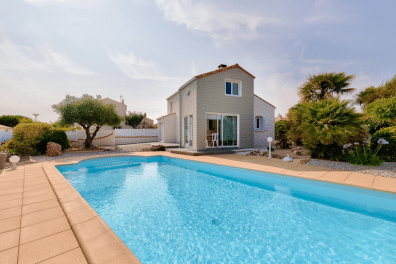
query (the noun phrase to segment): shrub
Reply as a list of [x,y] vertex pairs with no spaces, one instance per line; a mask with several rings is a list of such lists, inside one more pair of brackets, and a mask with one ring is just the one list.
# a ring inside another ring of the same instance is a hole
[[356,146],[355,149],[350,151],[348,155],[347,160],[349,163],[357,165],[378,166],[382,164],[383,160],[378,154],[377,155],[379,149],[380,150],[382,146],[377,146],[376,149],[371,149],[369,145],[365,143],[365,145]]
[[63,150],[64,149],[69,147],[69,143],[66,135],[64,131],[54,130],[49,124],[41,123],[21,123],[15,127],[12,139],[6,142],[6,144],[0,150],[6,150],[10,153],[18,155],[28,155],[33,156],[46,153],[46,146],[49,141],[54,142],[60,144]]
[[378,155],[382,157],[384,160],[389,161],[396,161],[396,126],[394,126],[392,127],[383,128],[374,133],[374,134],[371,139],[371,148],[374,149],[378,146],[378,140],[382,138],[386,140],[390,144],[385,145],[384,144],[378,152]]
[[32,119],[31,119],[27,117],[16,115],[17,116],[7,115],[2,115],[4,116],[0,116],[0,125],[8,126],[10,127],[14,127],[18,125],[20,123],[32,123]]
[[385,127],[396,126],[396,97],[392,97],[390,98],[385,98],[376,100],[370,104],[365,108],[365,112],[368,118],[368,122],[370,125],[371,130],[380,129]]
[[361,114],[355,112],[354,108],[350,106],[348,101],[339,100],[337,97],[333,99],[326,99],[321,101],[301,104],[302,120],[300,128],[304,142],[312,157],[317,157],[327,159],[334,159],[342,154],[342,146],[349,142],[360,142],[365,135],[364,123]]
[[287,120],[282,120],[275,123],[275,139],[280,147],[280,148],[284,149],[288,149],[289,148],[289,144],[287,132],[288,131],[289,123]]

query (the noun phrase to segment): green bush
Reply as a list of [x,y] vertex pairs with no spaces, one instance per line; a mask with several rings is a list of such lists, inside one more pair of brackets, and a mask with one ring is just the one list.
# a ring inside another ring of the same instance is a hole
[[396,97],[378,99],[373,102],[367,106],[364,110],[365,114],[366,114],[368,119],[368,123],[372,132],[374,132],[383,128],[387,127],[396,126]]
[[287,133],[289,125],[289,122],[286,120],[282,120],[275,123],[275,139],[280,147],[280,148],[284,149],[288,149],[289,147],[289,141]]
[[59,144],[62,146],[62,150],[69,147],[69,143],[66,135],[64,131],[56,130],[51,127],[51,125],[44,123],[22,123],[14,127],[13,138],[5,143],[1,150],[6,150],[10,153],[18,155],[28,155],[33,156],[47,153],[46,152],[46,144],[49,142],[54,142]]
[[383,128],[374,133],[374,134],[371,139],[371,145],[372,149],[375,149],[379,144],[378,145],[378,140],[382,138],[386,140],[390,144],[385,145],[384,144],[378,152],[378,155],[382,157],[384,160],[389,161],[396,161],[396,126],[394,126],[392,127]]
[[16,126],[20,123],[32,123],[32,119],[31,119],[27,117],[16,115],[15,116],[11,115],[2,115],[4,116],[0,116],[0,125],[2,125],[11,127],[15,127]]
[[377,153],[384,146],[378,146],[374,149],[370,148],[370,146],[366,144],[367,145],[360,146],[356,146],[355,149],[351,150],[348,154],[347,161],[352,164],[359,165],[374,166],[378,166],[382,164],[383,160]]

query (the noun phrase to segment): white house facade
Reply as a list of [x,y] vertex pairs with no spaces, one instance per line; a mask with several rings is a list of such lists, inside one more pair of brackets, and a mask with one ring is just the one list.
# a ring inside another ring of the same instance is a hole
[[167,115],[158,118],[158,133],[160,142],[179,143],[181,147],[190,148],[194,150],[203,150],[211,148],[265,148],[268,144],[266,139],[270,136],[274,138],[275,107],[254,94],[254,81],[255,77],[237,64],[228,67],[222,64],[214,71],[195,76],[179,88],[174,94],[167,98]]

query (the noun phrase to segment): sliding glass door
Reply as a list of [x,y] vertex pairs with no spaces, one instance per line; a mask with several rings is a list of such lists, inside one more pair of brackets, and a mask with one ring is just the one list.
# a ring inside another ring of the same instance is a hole
[[206,114],[206,146],[210,148],[211,147],[231,147],[238,146],[238,116],[234,115],[220,114]]

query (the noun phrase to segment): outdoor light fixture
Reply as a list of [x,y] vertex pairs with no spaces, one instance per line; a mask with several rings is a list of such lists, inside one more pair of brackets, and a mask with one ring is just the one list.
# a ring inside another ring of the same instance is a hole
[[268,158],[272,158],[271,151],[271,144],[273,140],[272,137],[268,137],[267,140],[269,143],[269,153]]
[[20,157],[18,156],[14,155],[10,157],[9,160],[13,165],[13,169],[16,169],[16,165],[18,161],[19,163]]

